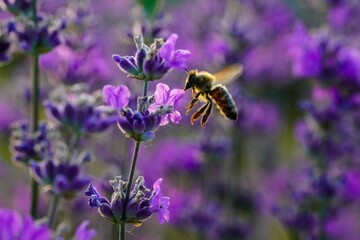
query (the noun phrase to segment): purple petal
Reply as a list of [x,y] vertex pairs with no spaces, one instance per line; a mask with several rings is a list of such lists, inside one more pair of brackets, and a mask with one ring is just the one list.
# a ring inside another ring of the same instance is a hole
[[53,180],[55,177],[56,173],[56,169],[53,161],[49,160],[45,165],[46,175],[49,179],[49,180]]
[[167,115],[162,116],[161,121],[159,125],[162,126],[164,126],[168,124],[169,122],[169,114],[165,114]]
[[175,111],[169,114],[170,119],[173,123],[178,124],[180,121],[182,117],[179,111]]
[[161,191],[161,184],[163,179],[161,178],[160,178],[154,183],[153,188],[154,189],[153,191],[154,195],[152,199],[151,200],[152,205],[151,210],[154,212],[158,212],[159,220],[160,224],[169,221],[169,212],[168,208],[170,204],[170,199],[167,197],[163,196],[162,192]]
[[69,183],[67,179],[62,175],[57,175],[54,182],[54,191],[58,194],[60,194],[64,192],[68,189],[69,185]]
[[121,85],[117,87],[110,85],[105,85],[103,88],[103,100],[110,106],[118,110],[122,109],[124,107],[128,104],[130,96],[130,92],[126,86],[122,85]]
[[160,178],[153,184],[153,189],[156,193],[161,192],[161,186],[160,186],[163,180],[164,179]]
[[155,93],[154,94],[156,102],[159,105],[167,104],[169,96],[170,89],[169,86],[163,83],[158,83],[160,84],[157,84]]
[[167,102],[169,105],[173,105],[174,107],[177,106],[178,101],[184,96],[185,93],[186,92],[181,89],[172,89],[170,93],[170,96]]
[[176,67],[177,69],[181,71],[185,68],[186,68],[186,62],[188,59],[190,55],[190,51],[181,49],[177,50],[176,51],[173,58],[171,59],[171,63],[172,67]]
[[178,36],[179,35],[172,33],[167,39],[164,45],[161,47],[160,52],[160,56],[169,61],[173,58],[175,48],[175,44],[177,40]]

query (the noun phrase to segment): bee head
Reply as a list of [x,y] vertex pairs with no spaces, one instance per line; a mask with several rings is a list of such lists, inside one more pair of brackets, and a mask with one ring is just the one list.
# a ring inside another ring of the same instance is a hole
[[184,91],[193,87],[195,83],[195,79],[198,72],[197,70],[193,70],[187,71],[186,69],[187,74],[187,78],[185,84]]

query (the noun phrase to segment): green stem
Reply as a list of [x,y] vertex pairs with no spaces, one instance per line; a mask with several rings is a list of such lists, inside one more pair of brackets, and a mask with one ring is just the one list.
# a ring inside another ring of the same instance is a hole
[[77,148],[80,138],[80,133],[75,133],[75,134],[71,136],[69,147],[69,152],[71,155],[71,157],[67,160],[71,162],[72,161],[76,158],[77,152]]
[[120,224],[119,232],[120,240],[125,240],[125,224],[127,223],[123,222]]
[[[126,192],[125,202],[126,206],[127,204],[130,196],[131,188],[135,171],[137,159],[139,151],[140,145],[140,141],[136,141],[136,143],[133,155],[133,159],[132,159],[130,172],[128,180]],[[123,213],[123,220],[126,215],[125,212],[126,208],[123,209],[125,209]]]
[[[39,55],[36,49],[32,56],[33,61],[32,66],[33,70],[32,71],[32,113],[32,132],[36,132],[38,128],[39,122],[39,95],[40,90],[39,71]],[[34,219],[37,217],[38,205],[39,187],[37,182],[32,178],[31,185],[31,207],[30,211],[31,215]],[[36,7],[37,3],[37,0],[32,0],[32,9],[33,19],[36,29],[37,25],[37,11]]]
[[120,225],[116,224],[112,224],[112,239],[115,240],[119,240],[120,229]]
[[32,10],[32,18],[34,19],[32,19],[35,25],[36,28],[37,26],[38,21],[37,16],[37,0],[32,0],[32,6],[31,4]]
[[39,192],[39,186],[37,182],[36,182],[34,178],[32,178],[31,181],[31,215],[34,218],[32,219],[36,219],[37,217],[38,200]]
[[126,192],[124,206],[124,210],[122,216],[122,220],[120,228],[121,234],[120,234],[121,240],[125,240],[125,234],[126,214],[126,208],[129,200],[131,189],[132,184],[136,167],[136,164],[140,147],[140,141],[136,141],[135,149],[134,149],[130,172],[128,179]]
[[[39,56],[37,52],[36,51],[33,55],[33,71],[32,98],[32,132],[36,132],[38,128],[39,122],[39,95],[40,89],[39,91],[40,86],[39,75]],[[33,180],[32,179],[31,190],[31,209],[30,211],[31,215],[34,219],[37,217],[38,203],[39,187],[37,183]]]
[[60,196],[56,194],[55,193],[52,197],[48,213],[48,226],[52,229],[54,230],[55,228],[56,216],[57,208],[60,198]]
[[148,86],[148,79],[144,79],[143,93],[143,97],[147,96]]

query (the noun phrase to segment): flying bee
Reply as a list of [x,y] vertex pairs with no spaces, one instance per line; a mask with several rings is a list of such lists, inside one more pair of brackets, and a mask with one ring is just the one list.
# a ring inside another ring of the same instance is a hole
[[243,71],[243,66],[240,64],[235,64],[227,67],[217,73],[213,74],[205,71],[198,72],[198,69],[187,71],[187,77],[184,90],[192,88],[192,95],[193,99],[186,105],[186,114],[188,114],[199,100],[203,101],[206,103],[194,113],[191,118],[191,122],[192,124],[201,117],[201,126],[204,127],[207,122],[212,110],[213,101],[214,101],[221,114],[226,118],[233,120],[237,120],[238,110],[234,101],[227,88],[223,85],[231,82],[238,78]]

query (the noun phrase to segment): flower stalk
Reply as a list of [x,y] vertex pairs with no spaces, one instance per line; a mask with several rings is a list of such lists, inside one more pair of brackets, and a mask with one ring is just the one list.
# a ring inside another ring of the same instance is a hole
[[54,194],[52,197],[48,213],[48,226],[52,229],[54,230],[55,228],[56,217],[58,202],[59,204],[60,196],[58,194]]
[[[120,240],[125,240],[126,217],[126,207],[128,203],[130,195],[131,189],[132,184],[136,167],[137,160],[140,147],[140,141],[136,141],[135,148],[133,154],[128,181],[126,192],[125,200],[124,209],[122,216],[122,220],[123,220],[120,225]],[[148,78],[144,79],[143,92],[143,97],[147,96],[148,86]]]
[[126,215],[126,207],[128,203],[131,190],[131,188],[133,180],[136,167],[136,164],[140,147],[140,141],[136,141],[135,150],[134,148],[133,156],[131,164],[130,172],[128,180],[125,199],[124,210],[122,216],[122,220],[120,228],[120,240],[125,240],[125,235]]
[[[40,90],[39,69],[39,53],[35,50],[32,56],[33,61],[32,66],[33,70],[32,71],[33,74],[32,79],[33,83],[32,84],[32,131],[35,132],[37,131],[39,123],[39,103],[40,93],[39,95]],[[31,206],[30,213],[34,220],[37,216],[38,205],[39,191],[39,186],[37,182],[32,178],[31,183]],[[37,10],[36,6],[37,4],[37,0],[32,0],[32,10],[33,20],[36,28],[37,26]]]

